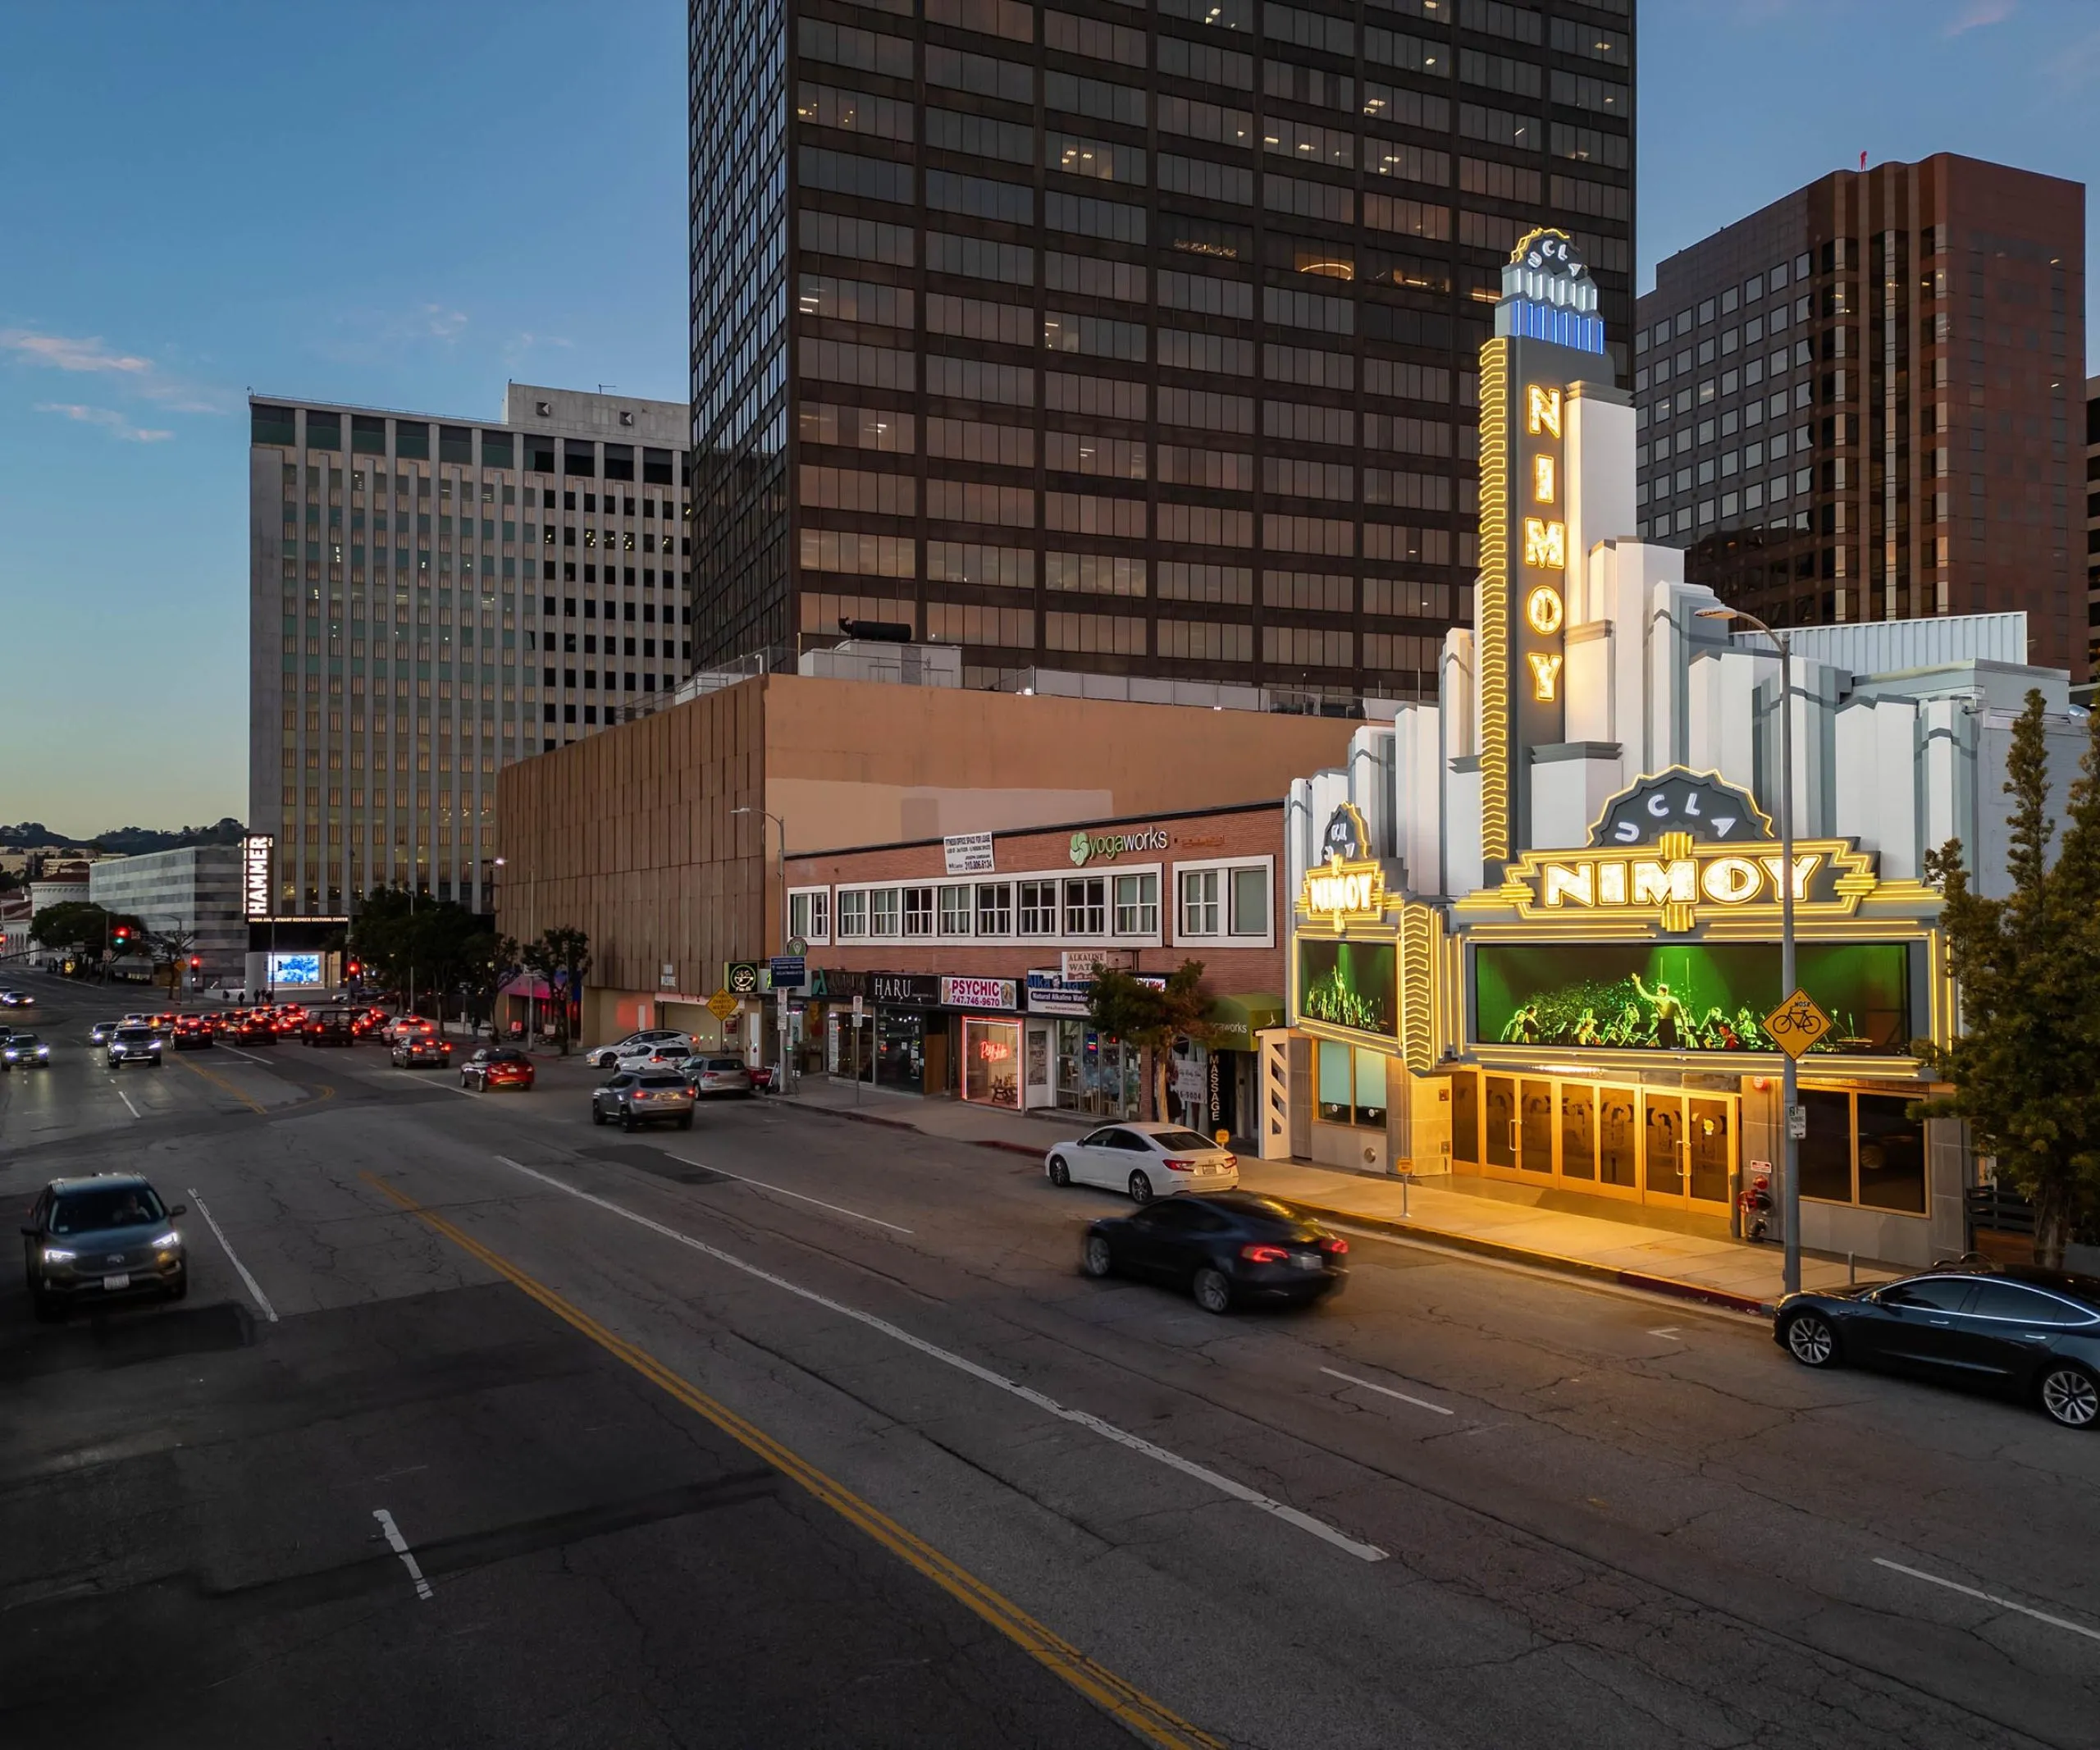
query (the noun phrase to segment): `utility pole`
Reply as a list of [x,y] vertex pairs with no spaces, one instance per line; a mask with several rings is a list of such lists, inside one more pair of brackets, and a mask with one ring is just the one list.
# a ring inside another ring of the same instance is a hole
[[[1781,658],[1780,719],[1782,769],[1780,793],[1781,863],[1784,874],[1781,884],[1781,1003],[1792,997],[1796,987],[1795,925],[1795,866],[1793,850],[1793,762],[1792,759],[1791,647],[1788,637],[1741,609],[1719,607],[1696,610],[1698,617],[1736,620],[1774,640]],[[1783,1165],[1781,1217],[1783,1244],[1783,1287],[1786,1294],[1798,1292],[1801,1284],[1799,1141],[1795,1134],[1795,1115],[1798,1102],[1797,1063],[1793,1052],[1783,1052],[1782,1088]]]

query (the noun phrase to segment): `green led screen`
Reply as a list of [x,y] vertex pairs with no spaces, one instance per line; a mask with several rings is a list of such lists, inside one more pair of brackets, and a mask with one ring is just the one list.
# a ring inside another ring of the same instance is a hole
[[[1778,944],[1731,942],[1710,944],[1481,944],[1474,950],[1474,1013],[1477,1042],[1604,1049],[1769,1052],[1776,1049],[1760,1020],[1781,1001]],[[1917,1032],[1910,1021],[1909,947],[1902,944],[1802,944],[1796,948],[1798,983],[1836,1022],[1831,1034],[1812,1049],[1818,1053],[1901,1054]]]
[[1396,966],[1395,946],[1389,943],[1367,943],[1300,938],[1299,944],[1299,1012],[1304,1018],[1391,1037],[1396,1036]]

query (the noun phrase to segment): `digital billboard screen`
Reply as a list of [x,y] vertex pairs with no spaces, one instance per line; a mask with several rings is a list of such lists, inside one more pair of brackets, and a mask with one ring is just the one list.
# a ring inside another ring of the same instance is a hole
[[[1481,944],[1473,952],[1475,1038],[1478,1042],[1603,1049],[1769,1052],[1777,1050],[1761,1021],[1779,1003],[1779,950],[1774,943],[1577,943],[1564,944]],[[1911,1026],[1909,946],[1887,943],[1809,944],[1796,947],[1797,982],[1835,1022],[1831,1033],[1811,1049],[1819,1053],[1901,1054],[1919,1030]]]
[[1301,937],[1299,942],[1299,1009],[1302,1018],[1389,1037],[1396,1036],[1396,959],[1393,944],[1326,940]]
[[273,987],[301,986],[319,986],[322,982],[322,957],[317,953],[276,953],[270,956],[270,982]]

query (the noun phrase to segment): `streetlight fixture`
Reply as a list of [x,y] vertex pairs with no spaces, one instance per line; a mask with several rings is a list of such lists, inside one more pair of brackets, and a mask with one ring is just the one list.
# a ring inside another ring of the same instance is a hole
[[[1780,803],[1783,880],[1781,885],[1781,1003],[1791,998],[1796,987],[1794,913],[1795,864],[1793,857],[1791,644],[1788,636],[1742,610],[1719,605],[1695,610],[1696,617],[1740,622],[1750,630],[1764,633],[1778,646],[1783,667],[1780,701],[1782,775]],[[1798,1142],[1793,1125],[1798,1096],[1796,1059],[1792,1052],[1783,1052],[1783,1174],[1781,1191],[1781,1213],[1783,1243],[1783,1287],[1787,1294],[1801,1289],[1801,1209]]]
[[[773,823],[778,830],[781,896],[781,953],[786,955],[792,936],[788,903],[784,820],[765,809],[741,805],[731,811],[732,816],[757,816]],[[781,1071],[786,1090],[792,1091],[794,1077],[788,1046],[788,1008],[786,994],[778,994],[782,1053]]]

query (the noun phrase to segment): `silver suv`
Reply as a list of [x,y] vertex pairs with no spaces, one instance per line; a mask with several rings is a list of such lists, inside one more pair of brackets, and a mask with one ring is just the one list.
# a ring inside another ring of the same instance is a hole
[[623,1071],[616,1074],[592,1092],[591,1118],[594,1125],[618,1122],[623,1129],[632,1131],[645,1123],[675,1122],[680,1130],[692,1129],[694,1103],[692,1090],[682,1075],[652,1071]]
[[143,1063],[157,1069],[162,1066],[164,1040],[161,1034],[149,1026],[121,1025],[110,1038],[107,1048],[107,1065],[112,1071],[131,1063]]

